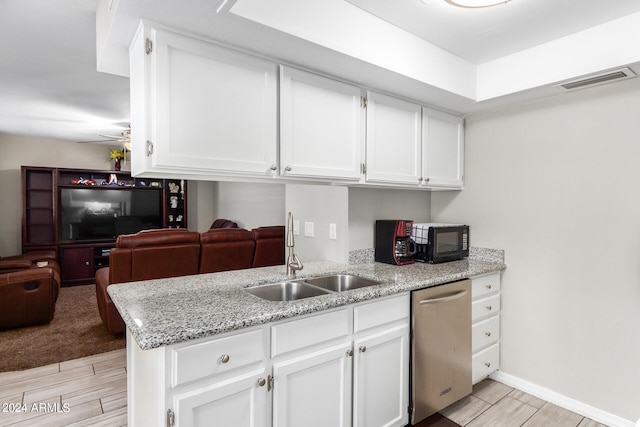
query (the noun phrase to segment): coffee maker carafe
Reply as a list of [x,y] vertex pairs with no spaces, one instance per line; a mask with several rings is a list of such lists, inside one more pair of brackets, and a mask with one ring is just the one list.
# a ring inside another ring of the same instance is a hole
[[414,263],[413,255],[416,253],[415,243],[411,238],[413,220],[376,220],[375,229],[374,259],[378,262],[382,262],[391,264],[402,265]]

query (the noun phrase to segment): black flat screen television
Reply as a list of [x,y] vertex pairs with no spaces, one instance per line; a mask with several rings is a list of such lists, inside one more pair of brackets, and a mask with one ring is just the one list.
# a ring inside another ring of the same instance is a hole
[[145,229],[162,228],[162,193],[161,189],[126,187],[97,187],[85,188],[60,188],[59,199],[59,241],[64,242],[84,240],[111,240],[122,234],[132,234]]

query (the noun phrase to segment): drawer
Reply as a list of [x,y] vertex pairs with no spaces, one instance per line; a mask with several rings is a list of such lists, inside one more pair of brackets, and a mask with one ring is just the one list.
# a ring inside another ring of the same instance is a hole
[[474,324],[472,328],[472,352],[476,352],[481,349],[498,342],[499,338],[500,322],[500,316],[498,315]]
[[265,329],[248,332],[240,333],[222,338],[191,344],[183,345],[171,350],[172,370],[172,379],[171,383],[173,387],[195,380],[241,368],[256,363],[261,363],[265,358]]
[[338,339],[349,337],[351,325],[349,317],[350,309],[345,308],[327,313],[309,316],[302,319],[286,321],[278,324],[271,327],[271,357],[273,357],[306,347],[321,344]]
[[475,299],[480,298],[492,293],[500,291],[500,272],[494,274],[478,277],[472,279],[472,298]]
[[475,321],[495,314],[500,311],[500,294],[496,294],[489,297],[473,301],[472,304],[472,321],[475,322]]
[[473,355],[472,360],[472,381],[474,385],[481,380],[488,376],[499,368],[499,344],[494,344],[494,345]]
[[410,294],[406,293],[401,295],[385,299],[358,305],[354,307],[354,333],[358,333],[366,330],[397,321],[408,320],[410,315]]

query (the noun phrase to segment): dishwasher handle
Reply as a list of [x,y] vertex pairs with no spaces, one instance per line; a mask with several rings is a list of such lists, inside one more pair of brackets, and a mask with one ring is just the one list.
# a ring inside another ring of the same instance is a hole
[[461,298],[462,297],[469,292],[465,290],[464,290],[451,295],[445,296],[443,297],[420,300],[419,303],[421,305],[431,304],[436,303],[445,302]]

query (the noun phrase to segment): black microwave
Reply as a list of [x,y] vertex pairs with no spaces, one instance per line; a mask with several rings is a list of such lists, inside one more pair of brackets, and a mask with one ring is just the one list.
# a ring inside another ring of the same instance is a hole
[[436,223],[414,223],[412,230],[412,238],[416,244],[414,259],[417,261],[429,263],[439,263],[459,260],[468,257],[469,253],[469,226],[467,225]]

